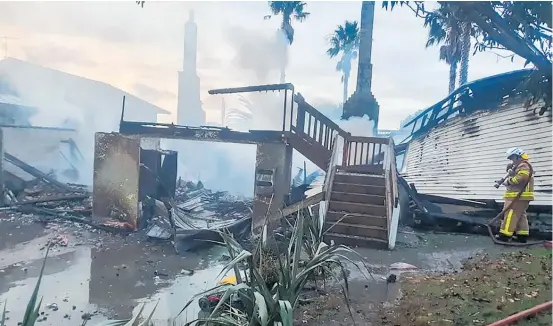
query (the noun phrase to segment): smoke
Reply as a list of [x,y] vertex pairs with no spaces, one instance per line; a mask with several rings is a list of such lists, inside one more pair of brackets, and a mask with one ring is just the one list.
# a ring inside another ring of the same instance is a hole
[[[226,190],[238,194],[249,196],[253,195],[255,163],[256,159],[256,145],[220,143],[180,141],[170,142],[170,146],[179,150],[179,176],[189,180],[201,180],[208,188],[216,190]],[[278,82],[280,70],[286,63],[286,47],[278,37],[280,33],[265,33],[259,30],[246,28],[238,26],[229,26],[226,30],[226,38],[227,44],[234,53],[231,72],[236,78],[232,86],[242,85],[274,84]],[[252,93],[224,95],[225,111],[224,124],[234,130],[242,131],[255,130],[282,130],[282,124],[284,105],[282,94],[277,92],[267,93]]]
[[[105,99],[109,96],[101,87],[92,91],[87,83],[80,82],[81,78],[12,58],[8,58],[0,61],[0,78],[9,88],[15,97],[34,112],[30,117],[25,113],[26,109],[17,109],[12,112],[18,115],[20,121],[27,119],[31,126],[70,129],[75,129],[74,133],[70,136],[60,132],[58,139],[54,136],[48,140],[44,139],[29,139],[35,142],[45,142],[45,146],[51,146],[53,141],[60,141],[59,162],[52,162],[51,168],[55,170],[58,178],[62,181],[92,185],[94,150],[94,135],[96,131],[115,131],[118,115],[115,111],[112,115],[102,115],[101,110],[106,104]],[[63,169],[76,168],[79,175],[65,175]],[[26,150],[23,143],[21,151]],[[52,130],[51,135],[55,135],[56,131]],[[96,114],[101,118],[95,119]],[[70,143],[61,143],[68,140]]]
[[[225,190],[244,195],[253,195],[256,145],[198,142],[187,142],[186,149],[182,152],[179,169],[179,175],[188,180],[200,180],[210,189]],[[234,53],[233,64],[233,74],[236,78],[232,86],[239,86],[277,83],[282,69],[287,63],[287,44],[280,31],[269,33],[237,26],[232,26],[227,29],[226,41]],[[224,126],[240,131],[255,130],[282,130],[284,99],[283,92],[255,92],[249,93],[224,95]],[[364,118],[353,118],[347,121],[339,120],[339,114],[332,120],[352,134],[360,136],[371,136],[374,123]],[[305,166],[308,174],[321,169],[294,150],[292,165],[294,175]],[[285,111],[290,112],[290,102]],[[331,105],[335,112],[338,105]],[[325,103],[325,108],[330,105]],[[288,122],[291,117],[286,117]]]
[[341,128],[355,136],[372,137],[374,128],[374,121],[368,120],[368,118],[362,117],[353,117],[346,120],[334,120]]
[[[286,67],[287,61],[287,44],[283,42],[281,35],[282,33],[278,30],[273,34],[253,29],[249,29],[238,26],[231,26],[226,31],[226,38],[235,55],[233,61],[234,66],[243,76],[253,73],[254,78],[248,81],[260,84],[274,84],[279,80],[274,78],[275,72],[280,71],[281,67]],[[250,79],[248,77],[241,79]]]

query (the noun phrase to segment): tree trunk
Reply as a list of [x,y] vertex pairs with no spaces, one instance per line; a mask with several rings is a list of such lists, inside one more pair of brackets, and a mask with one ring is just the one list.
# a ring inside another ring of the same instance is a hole
[[349,72],[344,72],[343,91],[343,102],[341,103],[346,103],[346,102],[348,98],[348,90],[349,76]]
[[459,82],[459,86],[465,85],[468,80],[468,74],[469,58],[471,43],[470,37],[470,33],[471,23],[469,22],[463,22],[461,27],[462,31],[461,40],[461,48],[460,65]]
[[457,66],[457,62],[455,61],[450,64],[449,77],[449,94],[450,94],[455,90],[456,86],[456,80]]
[[359,36],[358,67],[358,72],[356,88],[356,92],[370,92],[371,88],[372,70],[371,56],[372,48],[373,27],[375,7],[375,3],[371,1],[363,1],[362,4]]

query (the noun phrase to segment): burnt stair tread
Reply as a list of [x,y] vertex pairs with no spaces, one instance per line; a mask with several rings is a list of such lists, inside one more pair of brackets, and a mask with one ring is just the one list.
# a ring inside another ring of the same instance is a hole
[[380,197],[385,198],[385,195],[373,194],[375,195],[371,194],[355,193],[339,191],[332,191],[331,195],[334,194],[354,195],[364,196],[371,197]]
[[347,213],[331,211],[329,210],[326,214],[326,221],[331,223],[335,223],[339,221],[347,224],[364,225],[372,226],[387,227],[388,223],[387,218],[388,217],[361,213]]
[[329,210],[328,209],[327,214],[341,214],[351,216],[359,217],[374,218],[383,219],[387,219],[387,217],[383,216],[373,215],[369,214],[357,213],[344,212],[338,211]]
[[344,242],[349,242],[359,247],[364,247],[368,243],[376,244],[378,247],[387,248],[388,246],[388,241],[382,239],[369,237],[350,235],[329,232],[325,234],[325,238],[329,238],[333,240],[339,244],[341,238],[346,241]]
[[387,228],[384,227],[372,226],[357,224],[345,223],[341,222],[337,223],[327,222],[324,224],[338,225],[342,226],[359,228],[370,229],[376,230],[387,231]]
[[[356,202],[345,201],[339,200],[341,201],[333,200],[332,201],[332,197],[329,202],[329,206],[333,203],[341,204],[354,205],[365,206],[369,208],[378,208],[385,207],[385,205],[368,204]],[[348,212],[343,212],[346,213]],[[335,212],[337,212],[336,210]]]
[[338,176],[364,176],[378,178],[385,178],[385,175],[381,174],[364,173],[356,172],[351,172],[337,171],[335,175]]
[[335,181],[334,184],[347,185],[355,186],[370,187],[386,188],[386,186],[385,185],[381,185],[365,184],[353,183],[349,182],[345,182]]

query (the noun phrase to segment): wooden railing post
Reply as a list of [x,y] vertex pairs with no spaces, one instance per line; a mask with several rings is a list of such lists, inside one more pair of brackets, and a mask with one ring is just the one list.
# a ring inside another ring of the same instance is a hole
[[344,137],[343,155],[342,162],[342,166],[346,167],[347,166],[349,165],[349,145],[350,145],[349,141],[347,137]]
[[296,124],[295,128],[297,132],[301,132],[304,133],[305,131],[305,119],[306,111],[303,103],[298,103],[297,110]]

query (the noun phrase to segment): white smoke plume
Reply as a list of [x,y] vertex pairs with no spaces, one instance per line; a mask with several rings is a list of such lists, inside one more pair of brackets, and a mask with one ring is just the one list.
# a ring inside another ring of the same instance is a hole
[[[196,150],[193,159],[187,161],[178,173],[186,179],[201,180],[209,188],[229,191],[246,195],[253,195],[255,158],[256,145],[247,145],[216,143],[203,143],[199,145],[192,145]],[[233,68],[236,81],[232,86],[240,86],[264,84],[274,84],[279,82],[280,69],[287,61],[287,52],[279,31],[272,33],[264,33],[258,30],[234,26],[227,29],[227,43],[234,52]],[[253,130],[281,130],[284,108],[284,98],[282,93],[276,92],[261,92],[224,95],[225,110],[226,114],[225,125],[233,129],[242,131]],[[352,118],[348,120],[333,120],[341,127],[354,135],[361,136],[372,136],[374,123],[365,118]],[[294,150],[293,159],[293,175],[305,165],[309,173],[320,169],[299,153]],[[290,108],[288,103],[287,112]]]

